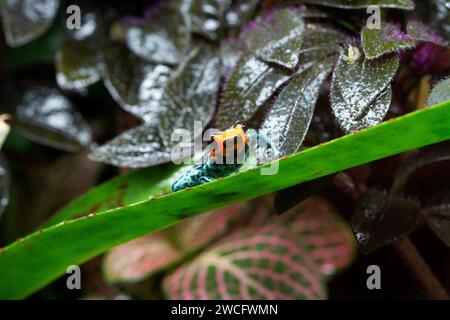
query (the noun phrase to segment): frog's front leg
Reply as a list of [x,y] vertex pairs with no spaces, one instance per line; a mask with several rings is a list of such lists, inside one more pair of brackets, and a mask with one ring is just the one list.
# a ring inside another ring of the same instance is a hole
[[253,129],[249,129],[247,132],[252,150],[250,153],[251,163],[249,167],[254,167],[258,165],[266,163],[274,160],[280,158],[281,154],[280,150],[278,146],[285,140],[284,136],[280,134],[276,135],[275,139],[273,139],[267,135],[260,131],[257,131]]

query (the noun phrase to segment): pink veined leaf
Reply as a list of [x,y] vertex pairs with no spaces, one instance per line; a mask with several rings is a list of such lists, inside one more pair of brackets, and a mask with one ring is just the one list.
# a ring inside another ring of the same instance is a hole
[[174,245],[169,242],[163,233],[156,233],[149,236],[139,238],[119,246],[112,250],[106,255],[103,266],[104,275],[108,282],[113,283],[124,283],[137,282],[151,275],[181,258],[182,254]]
[[186,252],[190,252],[201,248],[224,235],[243,221],[244,217],[242,210],[243,204],[240,204],[219,210],[187,220],[183,223],[177,225],[170,231],[182,250]]
[[148,278],[158,272],[166,268],[181,262],[186,255],[202,248],[214,241],[222,237],[227,233],[235,226],[240,225],[239,221],[243,219],[242,209],[242,205],[235,205],[230,207],[218,210],[213,212],[189,219],[169,229],[147,236],[136,239],[119,246],[113,249],[106,255],[103,266],[104,274],[108,282],[113,283],[126,283],[139,282]]
[[317,267],[310,252],[295,241],[287,236],[288,232],[286,227],[271,224],[261,227],[249,227],[242,231],[238,231],[198,257],[192,263],[181,266],[172,274],[164,279],[164,287],[167,297],[171,299],[247,299],[326,299],[326,293],[321,280],[321,276],[317,271]]
[[276,217],[282,225],[285,225],[293,235],[294,239],[311,250],[320,271],[323,276],[331,276],[351,264],[355,257],[356,251],[356,243],[353,237],[351,227],[343,221],[329,202],[322,198],[316,197],[312,197],[280,216]]

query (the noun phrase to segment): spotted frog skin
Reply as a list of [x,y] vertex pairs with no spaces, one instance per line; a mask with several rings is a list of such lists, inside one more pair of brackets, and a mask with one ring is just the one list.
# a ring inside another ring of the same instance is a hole
[[[249,151],[249,139],[246,133],[246,129],[245,125],[241,123],[238,123],[229,129],[217,135],[212,136],[212,140],[216,147],[210,152],[209,158],[205,163],[195,166],[179,178],[172,186],[172,191],[177,191],[192,187],[215,180],[215,179],[225,177],[238,171],[243,165],[242,161],[237,161],[237,158],[243,156],[243,159],[247,159]],[[229,153],[235,158],[227,161],[227,148],[231,147],[234,149],[234,153]],[[240,141],[244,143],[237,143]],[[217,160],[222,159],[222,161]]]

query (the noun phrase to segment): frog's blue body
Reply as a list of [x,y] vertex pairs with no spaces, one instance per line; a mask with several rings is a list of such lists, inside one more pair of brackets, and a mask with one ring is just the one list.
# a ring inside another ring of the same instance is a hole
[[196,186],[205,183],[210,182],[218,178],[225,177],[229,175],[238,171],[243,164],[217,164],[210,160],[203,164],[198,165],[194,167],[179,178],[172,186],[172,190],[175,191],[183,190],[183,189]]

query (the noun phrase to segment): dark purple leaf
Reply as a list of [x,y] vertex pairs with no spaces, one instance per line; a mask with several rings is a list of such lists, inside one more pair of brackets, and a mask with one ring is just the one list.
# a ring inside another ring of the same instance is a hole
[[249,120],[254,114],[290,76],[290,72],[282,68],[270,65],[249,54],[245,54],[241,59],[233,72],[227,80],[224,92],[220,102],[217,124],[220,128],[227,128],[234,124],[237,120]]
[[60,45],[56,57],[56,77],[59,87],[65,90],[71,90],[81,92],[85,92],[87,87],[101,79],[96,50],[93,46],[91,40],[79,41],[75,41],[67,37]]
[[393,184],[390,191],[391,194],[401,192],[408,180],[411,174],[416,170],[421,167],[429,165],[433,163],[443,161],[450,160],[450,142],[447,141],[420,149],[411,154],[407,159],[404,164],[402,164],[397,174]]
[[322,84],[332,69],[334,59],[327,59],[329,60],[314,64],[294,77],[278,96],[275,102],[268,112],[261,126],[262,132],[268,134],[279,133],[283,138],[278,147],[277,147],[281,157],[290,155],[296,152],[301,145],[309,127],[316,103]]
[[144,62],[122,45],[111,44],[103,48],[102,53],[102,72],[104,81],[107,88],[111,95],[122,108],[145,121],[149,121],[155,118],[155,114],[160,110],[161,99],[164,94],[166,85],[172,72],[170,68],[164,65],[154,65]]
[[59,0],[10,0],[6,1],[2,1],[0,5],[1,16],[6,40],[9,46],[16,47],[26,44],[40,36],[48,30],[52,24],[58,9],[59,4]]
[[[220,60],[216,51],[207,46],[195,48],[168,81],[164,89],[154,95],[154,99],[148,99],[153,104],[148,104],[142,117],[147,121],[144,125],[130,130],[117,137],[108,143],[94,150],[91,156],[94,160],[101,161],[121,167],[145,167],[164,163],[170,161],[171,148],[177,143],[171,140],[172,133],[178,128],[193,131],[195,121],[201,121],[203,128],[209,123],[214,112],[218,93],[220,78]],[[147,99],[156,91],[145,92]],[[142,85],[148,85],[144,81]]]
[[314,4],[333,7],[337,8],[350,9],[357,9],[366,8],[372,5],[377,5],[384,8],[394,8],[410,10],[414,9],[414,2],[411,0],[297,0],[296,3],[303,3]]
[[120,25],[124,28],[125,40],[130,50],[140,57],[153,63],[158,63],[174,65],[179,63],[189,48],[191,39],[190,35],[191,31],[190,21],[185,11],[173,2],[165,2],[165,3],[150,6],[142,18],[130,17],[124,19]]
[[407,22],[406,29],[409,36],[414,39],[421,42],[426,42],[435,44],[440,46],[449,47],[449,42],[431,31],[428,26],[417,20],[411,20]]
[[24,91],[17,105],[15,115],[13,119],[13,127],[18,129],[23,132],[26,136],[35,141],[52,147],[68,151],[77,151],[84,148],[89,148],[92,141],[91,130],[80,113],[76,111],[69,100],[55,89],[43,87],[36,87]]
[[366,59],[357,47],[349,46],[347,50],[341,52],[340,57],[333,74],[331,93],[331,99],[333,111],[341,126],[348,132],[354,131],[377,124],[382,121],[389,107],[391,98],[391,90],[389,85],[396,73],[399,64],[399,60],[396,54],[386,56],[371,60]]
[[408,49],[413,49],[416,45],[416,39],[409,34],[407,34],[400,29],[400,26],[389,23],[384,23],[382,28],[380,29],[364,27],[361,32],[361,44],[365,55],[367,59],[372,59],[377,58],[386,54],[397,52]]
[[420,205],[418,201],[398,195],[389,196],[386,192],[381,192],[377,190],[368,190],[358,201],[352,219],[352,227],[356,238],[359,243],[362,253],[369,253],[385,246],[396,240],[409,235],[417,226],[422,216]]
[[248,47],[251,52],[265,62],[272,62],[292,70],[298,64],[300,51],[302,44],[305,27],[302,19],[293,11],[289,9],[280,9],[249,23],[244,31],[243,36]]

